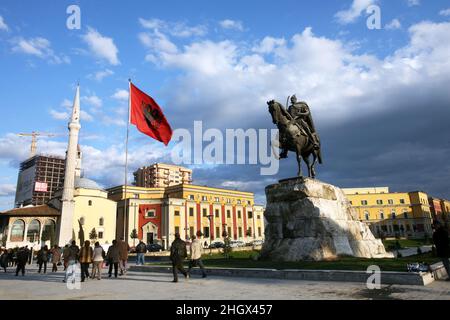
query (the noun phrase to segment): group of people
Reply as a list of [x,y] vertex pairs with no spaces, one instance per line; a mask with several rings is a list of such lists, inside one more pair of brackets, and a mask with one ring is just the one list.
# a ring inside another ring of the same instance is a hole
[[173,282],[178,282],[178,271],[182,273],[186,279],[190,278],[191,268],[198,266],[201,270],[203,279],[207,277],[205,268],[201,258],[203,248],[200,238],[202,234],[199,230],[196,237],[194,234],[192,237],[192,241],[190,245],[190,259],[188,268],[187,272],[184,268],[183,265],[184,260],[188,257],[186,246],[186,242],[182,240],[179,233],[175,233],[175,240],[172,242],[170,254],[170,258],[172,262],[173,276],[174,277]]

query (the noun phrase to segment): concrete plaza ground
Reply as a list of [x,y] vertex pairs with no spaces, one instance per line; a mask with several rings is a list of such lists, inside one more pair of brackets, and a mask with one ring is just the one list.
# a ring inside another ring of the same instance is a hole
[[11,267],[6,274],[0,271],[0,300],[33,299],[92,299],[109,300],[144,299],[155,300],[159,299],[170,300],[233,300],[244,299],[249,300],[284,299],[288,300],[297,299],[317,299],[321,300],[332,299],[417,299],[450,300],[450,282],[435,281],[430,286],[382,286],[382,290],[368,290],[364,284],[336,282],[319,282],[288,280],[236,278],[224,277],[211,277],[203,279],[196,276],[186,281],[182,275],[178,283],[171,283],[172,275],[162,273],[130,272],[124,277],[108,279],[105,271],[103,280],[89,280],[81,284],[81,290],[69,290],[63,282],[63,272],[42,274],[38,274],[35,267],[29,267],[25,276],[15,277]]

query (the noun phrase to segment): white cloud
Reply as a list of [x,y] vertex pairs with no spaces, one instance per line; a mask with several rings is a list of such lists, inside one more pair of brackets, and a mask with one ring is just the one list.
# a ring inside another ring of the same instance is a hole
[[121,118],[114,117],[105,115],[102,118],[102,122],[106,125],[113,125],[122,127],[126,126],[126,124],[125,117]]
[[96,81],[100,82],[105,78],[110,76],[114,74],[114,72],[113,71],[109,69],[104,69],[106,70],[101,70],[93,74],[89,74],[87,77],[90,79],[96,80]]
[[177,46],[173,43],[163,34],[156,30],[153,34],[141,33],[138,35],[139,39],[143,45],[152,50],[158,51],[163,54],[166,53],[175,53],[178,51]]
[[80,118],[81,121],[85,121],[92,122],[94,120],[92,116],[87,112],[83,110],[81,110],[80,113],[81,117]]
[[244,30],[243,25],[241,21],[238,21],[227,19],[220,21],[219,24],[222,28],[226,29],[230,29],[235,30],[242,31]]
[[203,36],[207,33],[207,29],[205,25],[189,26],[182,22],[168,22],[158,19],[147,19],[139,18],[139,22],[143,28],[149,29],[153,31],[158,31],[169,34],[175,37],[185,38],[195,36]]
[[58,120],[68,120],[70,117],[70,113],[68,112],[63,112],[65,111],[60,112],[53,109],[52,108],[49,112],[52,118]]
[[64,99],[61,103],[60,106],[71,110],[73,106],[73,102],[68,99]]
[[337,12],[335,15],[339,23],[344,24],[348,24],[356,21],[356,20],[369,6],[374,4],[378,0],[353,0],[352,4],[351,5],[348,9]]
[[254,51],[258,53],[271,53],[275,48],[283,46],[286,44],[286,40],[283,38],[275,38],[268,36],[263,39],[258,45],[253,48],[253,52]]
[[1,15],[0,18],[0,30],[7,31],[9,31],[9,27],[8,26],[5,22],[3,17]]
[[450,16],[450,8],[446,9],[444,9],[439,12],[440,15],[445,16]]
[[16,190],[16,186],[11,184],[0,184],[0,197],[10,196],[14,195]]
[[116,89],[116,91],[111,97],[117,100],[126,101],[128,101],[129,92],[127,90],[121,89]]
[[105,60],[112,65],[119,65],[120,63],[118,56],[118,50],[112,38],[101,35],[98,31],[88,26],[88,32],[81,37],[87,44],[92,54],[96,57],[100,59]]
[[102,101],[99,97],[94,94],[90,96],[82,96],[81,99],[83,102],[89,105],[94,107],[99,108],[101,107],[103,102]]
[[399,20],[397,19],[393,19],[392,21],[388,23],[385,27],[385,29],[390,30],[394,30],[399,29],[401,28],[401,24]]
[[13,46],[12,51],[15,52],[26,54],[38,57],[46,60],[51,63],[58,64],[66,63],[70,63],[70,59],[66,56],[63,55],[59,56],[55,54],[51,47],[50,41],[44,38],[40,37],[27,39],[21,38],[16,38],[12,40]]
[[415,6],[419,6],[420,4],[420,0],[407,0],[407,3],[409,7]]

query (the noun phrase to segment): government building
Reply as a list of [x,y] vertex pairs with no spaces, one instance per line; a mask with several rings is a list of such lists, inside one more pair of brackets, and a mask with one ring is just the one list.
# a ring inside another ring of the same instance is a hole
[[147,243],[160,243],[166,250],[174,239],[175,233],[179,233],[183,239],[188,240],[200,230],[203,235],[202,241],[212,242],[216,240],[223,240],[223,236],[228,236],[233,240],[240,240],[246,242],[259,239],[264,239],[264,207],[254,204],[254,193],[188,184],[180,184],[168,187],[149,188],[130,186],[118,186],[107,190],[109,199],[117,201],[117,237],[124,237],[133,246],[137,240],[132,238],[133,230],[136,230],[137,237]]

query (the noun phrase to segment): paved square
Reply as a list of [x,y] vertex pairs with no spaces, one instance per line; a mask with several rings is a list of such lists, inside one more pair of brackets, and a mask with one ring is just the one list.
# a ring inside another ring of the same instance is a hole
[[38,274],[35,267],[29,267],[25,276],[15,277],[12,267],[6,273],[0,272],[0,299],[4,300],[25,299],[92,299],[123,300],[130,299],[169,300],[173,299],[180,300],[196,299],[201,300],[229,300],[246,299],[250,300],[281,299],[392,299],[415,299],[450,300],[450,282],[435,282],[426,287],[416,286],[383,286],[381,290],[368,290],[363,284],[355,283],[329,282],[320,282],[268,279],[258,279],[219,277],[211,277],[204,279],[194,275],[192,279],[186,280],[181,276],[179,283],[172,283],[172,275],[163,273],[128,272],[126,276],[109,279],[104,270],[102,280],[91,279],[81,284],[81,290],[69,290],[62,281],[64,274],[61,270],[56,273]]

